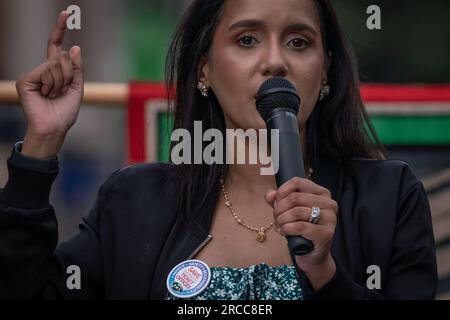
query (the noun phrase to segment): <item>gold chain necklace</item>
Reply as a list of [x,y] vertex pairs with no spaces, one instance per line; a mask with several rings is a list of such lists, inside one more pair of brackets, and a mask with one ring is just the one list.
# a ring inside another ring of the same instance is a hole
[[[225,189],[223,175],[220,179],[221,186],[223,195],[225,200],[225,204],[238,224],[252,231],[257,233],[256,241],[260,242],[264,242],[266,238],[266,232],[272,227],[274,223],[272,221],[268,226],[264,227],[260,227],[258,228],[251,226],[247,225],[243,220],[238,217],[227,194]],[[313,173],[313,169],[311,167],[308,171],[308,175],[307,175],[306,179],[310,179]]]

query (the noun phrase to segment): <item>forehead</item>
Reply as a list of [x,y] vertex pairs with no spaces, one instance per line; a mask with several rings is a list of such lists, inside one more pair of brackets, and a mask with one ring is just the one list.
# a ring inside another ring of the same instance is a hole
[[226,0],[223,11],[221,22],[222,27],[228,26],[239,20],[250,19],[261,20],[269,27],[276,27],[292,23],[308,23],[320,31],[320,17],[314,0]]

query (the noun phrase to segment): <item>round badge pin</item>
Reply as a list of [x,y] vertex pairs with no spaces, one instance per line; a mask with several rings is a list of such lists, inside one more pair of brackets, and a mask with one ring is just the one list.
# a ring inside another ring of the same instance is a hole
[[201,293],[208,286],[211,279],[211,271],[207,264],[199,260],[187,260],[176,265],[170,272],[166,282],[167,288],[172,295],[179,298],[191,298]]

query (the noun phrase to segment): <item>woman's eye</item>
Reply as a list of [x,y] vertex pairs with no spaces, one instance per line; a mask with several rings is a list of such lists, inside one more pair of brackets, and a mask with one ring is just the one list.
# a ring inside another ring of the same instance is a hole
[[[253,36],[242,36],[242,37],[238,39],[238,43],[243,46],[248,47],[254,46],[255,45],[259,43],[257,39]],[[289,41],[288,45],[298,49],[300,49],[304,48],[308,46],[308,42],[305,40],[301,38],[296,38]]]
[[244,46],[251,46],[257,44],[258,42],[256,38],[252,36],[244,36],[238,39],[239,44],[240,44]]
[[307,46],[308,44],[309,43],[305,40],[300,38],[296,38],[292,40],[288,42],[288,44],[296,48],[303,48]]

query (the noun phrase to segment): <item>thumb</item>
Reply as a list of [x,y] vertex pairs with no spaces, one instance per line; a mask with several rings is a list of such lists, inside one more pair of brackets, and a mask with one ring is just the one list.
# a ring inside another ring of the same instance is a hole
[[275,205],[276,190],[272,189],[268,189],[265,195],[265,200],[270,206],[274,208],[276,204]]
[[74,76],[73,85],[77,86],[78,87],[82,87],[83,83],[83,70],[81,52],[81,48],[78,46],[73,46],[70,50],[69,52],[72,63],[74,70]]

